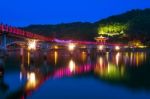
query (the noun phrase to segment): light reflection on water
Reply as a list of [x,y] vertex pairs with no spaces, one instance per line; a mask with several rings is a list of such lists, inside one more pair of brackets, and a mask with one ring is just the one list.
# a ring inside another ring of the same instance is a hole
[[[116,82],[116,86],[119,83],[127,87],[132,88],[132,85],[135,84],[134,81],[135,79],[135,82],[141,80],[137,77],[133,77],[140,74],[139,73],[135,71],[140,71],[146,74],[142,74],[144,77],[147,73],[147,70],[150,70],[145,64],[147,64],[148,60],[148,52],[114,52],[112,53],[108,52],[105,54],[93,56],[90,56],[85,52],[78,53],[77,57],[73,55],[71,57],[69,54],[61,52],[55,51],[44,54],[40,52],[28,52],[24,51],[23,55],[19,56],[17,56],[13,55],[9,59],[13,58],[15,56],[16,58],[17,59],[21,61],[20,66],[19,76],[20,81],[24,81],[26,83],[14,92],[9,92],[9,89],[6,96],[6,97],[14,99],[14,94],[16,94],[21,98],[25,98],[31,94],[34,90],[38,90],[38,87],[42,85],[46,80],[51,79],[59,79],[69,77],[79,77],[86,74],[87,75],[91,75],[95,78],[97,78],[103,80],[107,82]],[[145,87],[149,88],[150,86],[150,81],[145,81],[147,79],[141,79],[144,81],[137,83],[136,87]],[[7,81],[0,80],[0,88],[4,86],[2,84],[6,82],[7,84]],[[3,70],[1,67],[0,72],[0,77],[2,78],[4,77],[2,74]],[[9,64],[8,66],[5,66],[5,69],[10,68]],[[143,82],[147,82],[146,86]],[[16,54],[17,55],[19,54],[15,52]],[[10,54],[11,56],[11,51]]]

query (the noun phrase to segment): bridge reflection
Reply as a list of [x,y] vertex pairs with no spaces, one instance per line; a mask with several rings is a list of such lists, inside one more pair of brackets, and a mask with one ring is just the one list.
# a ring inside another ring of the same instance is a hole
[[8,98],[12,97],[12,99],[14,98],[13,96],[17,94],[20,99],[24,98],[24,99],[28,96],[32,94],[32,92],[36,90],[47,80],[52,80],[59,79],[67,77],[79,77],[82,75],[91,75],[107,81],[123,81],[128,80],[129,75],[133,75],[128,71],[131,69],[140,67],[146,61],[147,57],[147,56],[146,52],[121,52],[107,53],[103,55],[93,56],[89,56],[84,52],[78,53],[78,55],[69,56],[67,53],[57,51],[49,52],[46,53],[46,57],[42,52],[34,51],[36,52],[26,52],[25,50],[21,56],[20,77],[20,81],[25,80],[26,83],[19,89],[15,92],[11,93],[7,96]]

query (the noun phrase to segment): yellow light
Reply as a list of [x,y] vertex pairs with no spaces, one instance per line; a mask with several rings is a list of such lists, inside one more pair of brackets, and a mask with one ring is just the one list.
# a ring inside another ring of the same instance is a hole
[[140,48],[146,48],[148,46],[137,46]]
[[58,52],[56,50],[54,53],[54,58],[55,66],[57,64],[58,56]]
[[117,46],[116,45],[115,50],[119,51],[117,50],[120,50],[120,48],[121,47]]
[[100,67],[103,67],[103,58],[101,57],[100,56],[99,61]]
[[35,73],[31,73],[29,78],[31,82],[35,82]]
[[86,58],[87,58],[86,53],[87,52],[82,52],[81,57],[83,62],[85,62]]
[[32,73],[28,73],[27,78],[28,76],[28,80],[26,88],[27,86],[27,89],[31,89],[36,87],[36,80],[35,73],[33,71]]
[[28,45],[28,49],[31,50],[35,50],[36,48],[36,40],[31,40],[33,41],[29,41]]
[[72,43],[68,45],[68,49],[71,51],[73,51],[75,47],[75,44],[72,44]]
[[75,62],[72,60],[70,60],[69,64],[69,68],[72,73],[75,69]]
[[116,64],[118,67],[119,63],[120,55],[119,51],[116,55]]
[[28,67],[30,64],[30,52],[28,50],[27,57]]
[[104,46],[103,45],[99,45],[98,48],[99,50],[103,50]]
[[54,46],[55,49],[58,49],[58,46]]

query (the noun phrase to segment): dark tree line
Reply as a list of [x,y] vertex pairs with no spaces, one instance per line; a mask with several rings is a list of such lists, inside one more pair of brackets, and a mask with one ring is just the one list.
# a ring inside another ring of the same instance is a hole
[[[118,23],[124,25],[128,25],[125,31],[124,32],[127,38],[125,39],[128,40],[137,39],[143,41],[141,42],[148,43],[150,40],[150,9],[146,9],[142,10],[133,10],[120,15],[112,16],[108,18],[101,20],[95,23],[99,26],[100,29],[101,27],[102,26],[113,25]],[[118,36],[118,37],[122,39],[122,36]],[[115,38],[116,40],[116,37]]]
[[135,10],[129,11],[125,13],[119,15],[111,16],[105,19],[103,19],[94,23],[84,22],[86,23],[81,22],[77,22],[64,24],[50,25],[31,25],[22,29],[47,36],[48,36],[61,39],[67,39],[80,40],[84,40],[93,41],[95,37],[99,35],[97,30],[103,26],[110,26],[111,28],[111,25],[114,26],[117,24],[126,25],[127,27],[125,31],[124,29],[124,34],[126,35],[115,36],[110,39],[116,41],[118,41],[116,40],[126,42],[133,39],[138,39],[145,43],[146,43],[150,42],[150,9],[145,9],[143,10]]
[[88,40],[92,41],[95,39],[93,38],[97,36],[96,30],[97,32],[95,25],[91,23],[88,23],[76,22],[74,23],[63,24],[53,25],[31,25],[27,27],[24,28],[25,30],[33,32],[47,36],[48,36],[61,39],[66,39],[81,40]]

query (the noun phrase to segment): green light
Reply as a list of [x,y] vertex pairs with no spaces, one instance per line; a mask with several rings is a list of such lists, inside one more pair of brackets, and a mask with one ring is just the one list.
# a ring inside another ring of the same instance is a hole
[[123,66],[119,66],[119,67],[114,64],[110,63],[108,63],[108,67],[102,70],[101,69],[97,70],[99,69],[95,70],[96,74],[97,72],[99,76],[104,79],[110,79],[113,80],[111,79],[117,80],[118,78],[118,80],[124,77],[125,77],[125,67]]
[[101,24],[98,29],[98,34],[103,35],[111,36],[124,34],[124,30],[125,32],[128,28],[128,24],[125,24],[116,23],[112,24],[109,24],[105,25]]

